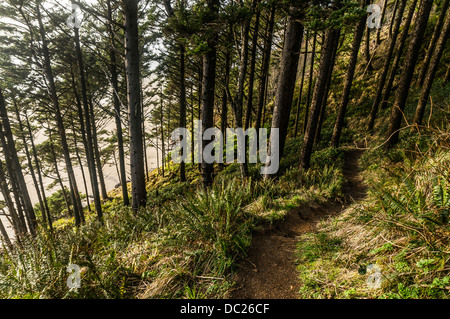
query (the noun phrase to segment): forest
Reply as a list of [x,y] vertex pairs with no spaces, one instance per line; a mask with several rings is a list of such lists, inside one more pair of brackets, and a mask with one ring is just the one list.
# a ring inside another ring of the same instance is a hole
[[1,0],[0,13],[0,299],[446,299],[450,297],[450,48],[450,19],[449,0],[134,0]]

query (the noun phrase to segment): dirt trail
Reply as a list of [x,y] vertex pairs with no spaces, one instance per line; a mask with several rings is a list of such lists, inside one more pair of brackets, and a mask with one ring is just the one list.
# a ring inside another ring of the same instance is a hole
[[284,221],[260,232],[254,234],[247,258],[242,262],[235,277],[236,287],[231,294],[231,299],[293,299],[298,298],[298,292],[300,287],[295,262],[296,245],[300,234],[313,231],[317,222],[325,217],[338,214],[351,204],[365,197],[366,191],[359,173],[359,166],[358,161],[363,152],[358,150],[348,150],[345,156],[344,176],[347,182],[344,188],[345,197],[343,201],[330,202],[317,207],[302,207],[290,212]]

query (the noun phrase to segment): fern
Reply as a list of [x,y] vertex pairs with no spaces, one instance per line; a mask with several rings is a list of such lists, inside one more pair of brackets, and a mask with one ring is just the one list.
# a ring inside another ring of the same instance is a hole
[[434,180],[435,184],[433,188],[433,204],[438,208],[439,214],[439,220],[440,224],[444,225],[448,223],[449,213],[450,199],[449,192],[447,188],[443,186],[443,184],[436,181],[435,182]]
[[380,190],[382,191],[378,191],[379,196],[381,200],[384,205],[383,206],[387,208],[387,212],[391,215],[395,215],[399,213],[404,214],[408,214],[411,212],[410,211],[407,204],[402,201],[401,199],[393,195],[388,191],[384,190]]

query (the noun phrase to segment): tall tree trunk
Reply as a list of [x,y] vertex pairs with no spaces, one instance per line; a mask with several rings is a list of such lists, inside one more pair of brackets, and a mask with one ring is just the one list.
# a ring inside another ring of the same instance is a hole
[[381,37],[380,39],[382,27],[385,16],[386,11],[388,3],[388,0],[384,0],[383,6],[380,19],[380,28],[377,29],[376,40],[376,45],[378,46],[381,42]]
[[[193,88],[194,84],[192,83],[190,88],[191,104],[191,132],[194,132],[195,128],[194,127],[194,102]],[[193,167],[195,163],[195,142],[194,138],[191,133],[191,161]]]
[[[226,144],[227,137],[226,134],[226,130],[228,126],[228,100],[227,89],[229,85],[230,72],[231,66],[230,68],[231,53],[229,49],[227,49],[225,56],[225,74],[224,87],[222,93],[222,98],[221,121],[221,131],[224,135],[223,138]],[[222,167],[226,167],[225,166],[224,162],[220,163],[221,168]]]
[[450,80],[450,63],[449,66],[448,65],[446,73],[445,75],[444,84],[448,83]]
[[98,141],[98,133],[93,103],[92,102],[92,97],[89,97],[89,108],[90,114],[89,118],[91,119],[92,136],[94,155],[95,160],[95,164],[98,175],[98,181],[100,185],[101,198],[104,200],[108,199],[107,191],[103,171],[103,166],[101,161],[100,148]]
[[[347,71],[347,75],[344,86],[341,102],[340,102],[334,127],[331,142],[331,146],[335,148],[339,146],[340,139],[348,103],[349,103],[351,90],[357,62],[360,47],[366,21],[366,17],[362,16],[358,22],[356,26],[350,56],[349,63]],[[361,9],[369,2],[366,0],[361,0]]]
[[[217,58],[217,50],[216,48],[218,40],[218,35],[216,32],[212,32],[207,40],[208,51],[203,57],[203,74],[202,97],[202,135],[208,129],[213,127],[214,104],[215,98],[215,82]],[[204,188],[208,188],[212,185],[214,177],[214,167],[212,163],[207,163],[203,158],[201,163],[202,171],[202,179]],[[215,15],[218,13],[220,5],[220,0],[207,0],[208,7],[211,13]],[[202,145],[202,150],[212,141],[203,140]],[[240,113],[236,113],[236,120],[239,120],[239,115],[242,122],[242,112]],[[237,125],[241,127],[243,125]]]
[[27,231],[25,227],[24,221],[22,221],[14,206],[13,200],[10,195],[10,191],[7,183],[5,171],[3,162],[0,159],[0,189],[9,212],[17,240],[20,240],[21,235],[26,233]]
[[[179,44],[180,64],[180,80],[179,78],[180,84],[180,121],[179,123],[181,128],[186,128],[187,124],[186,95],[186,87],[185,72],[186,74],[185,60],[186,50],[184,44]],[[185,161],[181,161],[180,166],[180,181],[185,183],[186,179],[186,174]],[[183,154],[183,156],[187,156],[187,154]]]
[[34,236],[36,233],[37,222],[33,207],[26,184],[18,157],[14,139],[11,129],[9,119],[6,108],[6,105],[2,91],[0,87],[0,115],[3,128],[7,143],[7,147],[8,147],[5,151],[9,152],[9,154],[5,154],[5,158],[11,160],[11,164],[21,197],[26,219],[27,217],[28,226],[31,234]]
[[390,24],[389,29],[389,38],[392,38],[392,33],[394,24],[396,20],[398,7],[400,0],[396,0],[394,4],[393,14],[392,15]]
[[267,112],[268,107],[267,103],[269,91],[269,77],[267,77],[266,80],[266,85],[264,95],[264,101],[263,105],[264,105],[262,113],[262,124],[263,128],[266,124]]
[[321,109],[318,121],[317,129],[316,130],[314,140],[314,144],[317,144],[320,140],[321,132],[323,124],[325,120],[326,114],[326,108],[328,100],[330,88],[331,86],[332,76],[337,52],[339,45],[340,30],[338,30],[338,33],[335,40],[333,51],[333,55],[331,59],[331,67],[329,72],[328,72],[326,84],[322,101]]
[[81,157],[79,153],[78,148],[77,134],[74,123],[73,118],[72,119],[71,123],[72,127],[73,135],[74,142],[75,154],[79,164],[82,176],[86,197],[86,202],[88,209],[89,212],[91,212],[90,202],[89,197],[89,192],[88,190],[86,177],[84,171],[84,165],[83,165]]
[[96,173],[96,167],[94,153],[95,141],[92,124],[94,120],[92,117],[92,112],[89,105],[87,87],[83,58],[81,50],[79,34],[79,29],[75,27],[74,30],[77,59],[79,68],[81,88],[83,109],[84,111],[84,119],[86,131],[87,149],[87,159],[94,201],[95,207],[99,221],[103,222],[102,214],[102,209],[98,187],[98,181]]
[[159,137],[158,139],[159,130],[157,126],[156,128],[156,138],[155,136],[156,142],[155,146],[156,150],[157,160],[158,174],[158,175],[161,174],[161,168],[159,156]]
[[[78,118],[80,126],[80,131],[83,145],[86,157],[88,153],[88,145],[86,135],[86,131],[84,121],[85,123],[84,117],[83,110],[77,89],[75,80],[75,76],[71,66],[72,85],[76,102]],[[76,153],[77,158],[82,171],[83,183],[84,183],[85,191],[87,202],[88,210],[91,211],[89,199],[89,194],[83,167],[77,147],[75,147]],[[77,144],[76,140],[76,136],[74,124],[72,118],[72,127],[75,141],[75,145]],[[89,166],[88,169],[89,171]],[[90,170],[89,173],[90,175]]]
[[125,15],[125,37],[126,47],[125,54],[128,94],[128,107],[130,140],[130,165],[132,189],[132,208],[136,211],[140,208],[146,206],[146,188],[144,166],[144,159],[142,129],[142,120],[140,96],[140,56],[139,43],[138,20],[138,0],[123,0],[122,2]]
[[299,20],[299,16],[302,14],[301,9],[291,6],[289,10],[289,15],[287,27],[284,40],[284,44],[278,80],[278,87],[276,95],[271,127],[279,129],[279,141],[272,140],[272,135],[270,140],[270,144],[275,143],[279,143],[279,157],[282,158],[284,151],[284,147],[287,135],[290,115],[291,111],[299,61],[300,49],[302,41],[304,26]]
[[24,211],[23,206],[23,202],[19,188],[10,156],[8,148],[9,147],[6,140],[2,125],[0,123],[0,140],[2,147],[5,159],[6,168],[8,173],[12,191],[17,209],[17,214],[19,222],[19,228],[20,232],[19,237],[28,233],[27,223],[25,219]]
[[45,31],[40,12],[40,5],[38,0],[36,3],[36,10],[42,44],[42,48],[44,57],[44,68],[48,83],[52,102],[54,109],[54,116],[56,120],[58,132],[60,138],[68,176],[72,189],[71,193],[73,197],[72,202],[76,219],[76,225],[78,226],[82,223],[84,223],[84,215],[81,203],[81,199],[79,193],[71,159],[62,116],[52,68],[51,65],[50,55]]
[[[435,50],[430,63],[430,67],[425,78],[423,87],[419,102],[417,106],[415,115],[414,120],[414,124],[421,125],[423,117],[435,75],[437,71],[439,66],[439,62],[445,49],[446,43],[450,34],[450,14],[447,12],[445,23],[441,31],[439,38],[435,47]],[[446,12],[444,11],[440,14],[445,16]]]
[[116,44],[113,26],[113,21],[111,5],[111,0],[107,0],[108,12],[108,17],[109,21],[108,26],[111,47],[109,52],[110,60],[110,65],[111,81],[113,92],[113,101],[115,114],[115,118],[117,141],[117,145],[119,156],[120,179],[122,192],[123,204],[128,207],[130,204],[128,193],[126,172],[125,163],[125,156],[121,116],[121,103],[119,97],[119,86],[116,56]]
[[6,229],[1,219],[0,220],[0,235],[2,236],[3,240],[3,241],[10,250],[12,247],[12,243],[10,239]]
[[245,130],[249,129],[251,122],[251,116],[253,108],[254,89],[254,85],[256,64],[256,60],[258,39],[260,19],[260,14],[261,14],[260,10],[256,8],[257,4],[258,4],[259,0],[253,1],[253,12],[257,11],[256,12],[253,34],[252,39],[252,45],[250,53],[251,58],[250,65],[249,79],[248,90],[248,95],[246,112],[245,125]]
[[373,68],[371,64],[370,42],[370,40],[371,30],[367,25],[366,29],[365,40],[364,55],[366,63],[366,68],[370,73],[373,69]]
[[380,102],[381,102],[382,95],[390,65],[395,46],[396,44],[397,36],[401,23],[403,17],[403,13],[407,0],[401,0],[399,10],[395,24],[393,32],[393,36],[390,43],[387,54],[384,58],[384,64],[377,87],[377,91],[372,105],[370,117],[368,125],[368,129],[371,130],[373,129],[375,121],[378,111]]
[[54,163],[55,172],[57,177],[57,180],[60,186],[63,196],[65,203],[69,216],[74,216],[77,224],[81,223],[80,217],[77,215],[73,213],[67,193],[64,185],[62,179],[59,169],[58,164],[56,152],[54,146],[54,142],[51,131],[51,129],[49,126],[48,130],[51,155]]
[[268,26],[266,33],[264,44],[263,60],[262,63],[258,96],[258,103],[257,116],[255,125],[255,129],[258,131],[261,125],[262,115],[265,104],[265,99],[267,88],[267,84],[268,76],[270,65],[271,52],[273,37],[275,19],[276,7],[275,0],[271,7],[271,8]]
[[309,30],[308,29],[305,39],[305,45],[302,65],[302,69],[301,82],[299,90],[299,94],[297,102],[297,106],[296,117],[295,122],[294,137],[297,137],[300,118],[300,113],[302,96],[304,83],[306,66],[308,53],[308,52]]
[[[320,65],[314,92],[310,113],[308,119],[307,126],[300,156],[300,167],[307,170],[310,166],[310,162],[314,141],[317,126],[320,113],[320,109],[323,101],[326,85],[328,78],[328,74],[333,68],[333,59],[336,38],[338,37],[339,33],[338,29],[331,28],[326,31],[322,49]],[[340,8],[340,0],[336,0],[334,4],[336,8]]]
[[[198,72],[199,77],[198,84],[198,91],[197,89],[198,95],[198,107],[197,112],[198,110],[198,117],[197,117],[200,121],[202,118],[202,111],[203,85],[203,58],[202,56],[200,66]],[[197,158],[199,173],[202,174],[202,165],[201,150],[199,149],[198,151]],[[199,130],[201,129],[203,128],[199,128]]]
[[20,136],[24,145],[24,149],[27,160],[27,162],[30,173],[38,200],[43,222],[44,227],[47,228],[47,224],[51,232],[52,230],[52,226],[51,219],[48,218],[49,216],[46,210],[46,206],[44,204],[35,172],[32,162],[29,150],[27,141],[26,140],[24,128],[23,124],[16,101],[14,101],[14,107],[16,116],[19,126]]
[[449,0],[444,0],[444,1],[441,7],[441,11],[433,33],[432,37],[428,46],[427,47],[425,58],[424,58],[420,72],[417,82],[418,88],[423,86],[430,62],[435,50],[437,42],[441,34],[441,30],[443,26],[445,18],[449,5]]
[[144,156],[145,174],[145,178],[147,183],[149,180],[149,170],[148,163],[147,148],[146,129],[145,120],[146,122],[145,115],[145,103],[144,92],[141,85],[141,102],[142,122],[142,128],[143,144]]
[[413,16],[414,16],[417,0],[413,0],[409,9],[407,17],[403,27],[403,30],[399,39],[399,44],[397,49],[397,53],[392,64],[391,70],[389,74],[386,86],[384,90],[383,96],[381,104],[381,109],[386,109],[388,105],[388,101],[394,82],[400,62],[401,58],[403,55],[404,47],[406,43],[406,39],[408,38],[409,34],[409,30]]
[[304,125],[303,130],[303,134],[304,132],[305,134],[308,121],[309,113],[311,102],[313,86],[314,64],[315,60],[315,56],[317,37],[317,33],[315,30],[314,32],[312,50],[310,60],[311,58],[310,64],[309,77],[308,90],[307,101],[305,109]]
[[32,132],[31,127],[27,113],[25,111],[25,119],[28,132],[34,160],[38,176],[38,179],[41,192],[47,218],[49,220],[49,224],[52,225],[52,219],[50,214],[50,210],[49,208],[42,177],[41,166],[38,157],[34,141],[33,133]]
[[[245,81],[247,73],[248,67],[248,50],[249,34],[251,19],[247,19],[242,27],[241,33],[242,35],[242,40],[240,56],[239,74],[238,79],[237,90],[235,98],[233,100],[230,95],[230,101],[234,112],[236,124],[237,128],[244,128],[243,121],[243,109],[244,97]],[[248,166],[246,161],[242,162],[244,163],[239,163],[241,174],[241,176],[244,180],[248,175]],[[253,0],[253,4],[254,2],[257,0]]]
[[163,112],[163,101],[161,97],[161,103],[160,122],[160,127],[161,145],[161,150],[162,158],[161,162],[162,166],[162,175],[164,178],[165,174],[165,146],[164,131]]
[[393,106],[389,123],[388,134],[387,133],[388,140],[385,146],[388,149],[398,143],[399,135],[399,131],[401,124],[403,113],[406,103],[414,71],[423,39],[431,9],[434,0],[422,0],[419,9],[417,19],[411,41],[409,45],[408,52],[405,60],[405,64],[400,78],[399,85],[396,94],[395,101]]

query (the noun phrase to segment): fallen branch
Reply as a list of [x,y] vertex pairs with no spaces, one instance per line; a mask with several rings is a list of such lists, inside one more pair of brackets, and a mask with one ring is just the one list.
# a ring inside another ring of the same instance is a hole
[[224,278],[217,277],[201,276],[194,276],[197,278],[202,279],[217,280],[224,280]]

